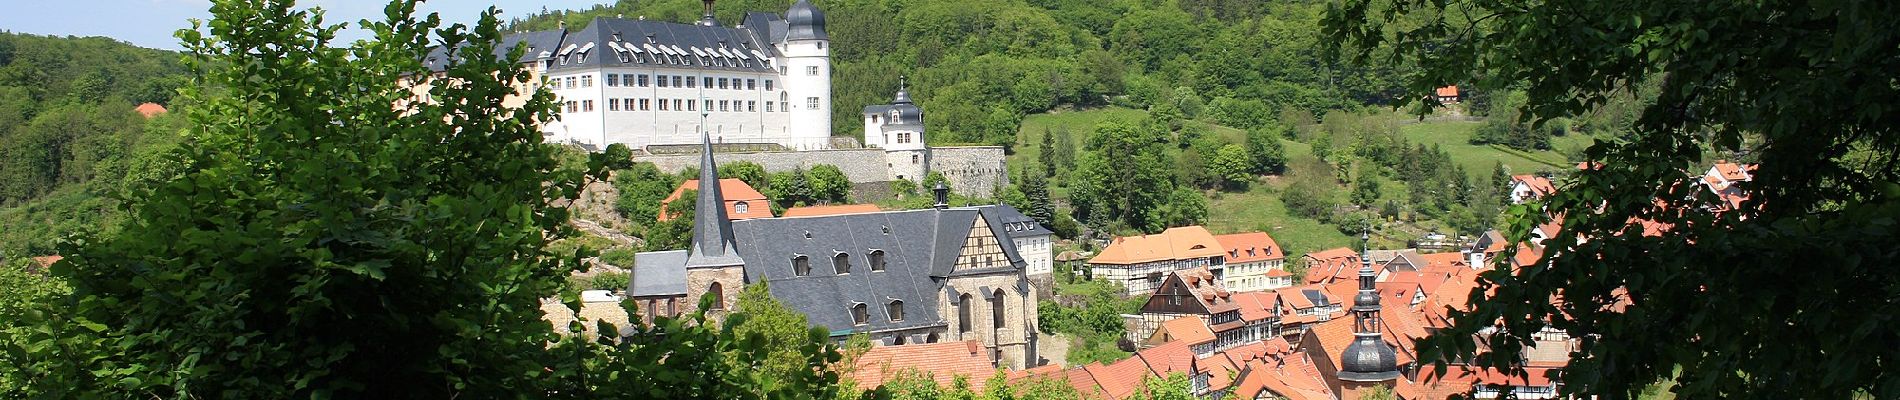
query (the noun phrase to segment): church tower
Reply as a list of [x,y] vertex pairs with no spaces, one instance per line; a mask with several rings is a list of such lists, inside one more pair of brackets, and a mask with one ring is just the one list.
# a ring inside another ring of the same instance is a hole
[[716,298],[707,315],[720,319],[736,302],[744,285],[743,260],[737,251],[732,225],[727,214],[723,195],[721,191],[710,136],[702,132],[702,154],[695,202],[693,236],[685,267],[688,301],[697,303],[705,294],[714,294]]
[[865,123],[864,142],[866,146],[881,148],[885,150],[891,180],[908,180],[920,182],[926,177],[930,163],[930,156],[924,135],[924,115],[921,109],[913,103],[908,92],[907,79],[900,77],[900,86],[891,104],[868,106],[864,112]]
[[1337,376],[1349,390],[1377,385],[1391,385],[1399,375],[1395,350],[1383,340],[1381,333],[1380,310],[1380,297],[1374,285],[1375,275],[1372,269],[1369,248],[1369,233],[1362,233],[1363,244],[1361,259],[1362,267],[1359,272],[1359,290],[1351,310],[1355,320],[1355,339],[1340,355],[1341,365]]
[[829,62],[829,43],[824,14],[808,0],[799,0],[786,12],[787,32],[783,42],[778,44],[786,62],[781,71],[785,90],[779,95],[790,109],[789,130],[792,140],[799,149],[813,149],[827,146],[831,133],[831,106],[832,102],[831,69]]

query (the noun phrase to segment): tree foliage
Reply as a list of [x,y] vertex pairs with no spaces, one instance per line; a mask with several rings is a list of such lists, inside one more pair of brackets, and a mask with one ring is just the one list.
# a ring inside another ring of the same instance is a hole
[[[1900,5],[1888,2],[1719,2],[1688,5],[1659,1],[1604,3],[1577,2],[1353,0],[1334,5],[1326,20],[1329,37],[1362,48],[1375,45],[1407,50],[1365,61],[1382,64],[1402,60],[1427,67],[1407,80],[1408,93],[1421,93],[1435,85],[1479,77],[1479,88],[1522,87],[1527,99],[1520,120],[1543,121],[1582,115],[1614,98],[1656,84],[1656,96],[1622,139],[1596,142],[1583,155],[1601,166],[1579,172],[1552,197],[1510,209],[1506,238],[1523,242],[1532,226],[1564,214],[1563,232],[1544,241],[1547,250],[1535,266],[1488,271],[1474,308],[1421,350],[1424,359],[1464,358],[1491,367],[1512,367],[1529,337],[1548,327],[1584,339],[1565,371],[1563,394],[1632,397],[1654,382],[1674,377],[1679,397],[1900,397],[1900,380],[1883,367],[1900,358],[1895,331],[1878,327],[1883,317],[1900,311],[1890,299],[1900,282],[1879,267],[1896,262],[1894,221],[1900,214],[1899,168],[1893,160],[1900,147],[1900,89],[1891,84],[1900,40]],[[1719,215],[1704,210],[1716,201],[1692,180],[1709,165],[1704,152],[1745,152],[1761,162],[1754,181],[1740,186],[1750,199]],[[1493,325],[1501,328],[1496,335],[1472,335]]]
[[[494,54],[501,36],[491,8],[475,27],[441,26],[437,16],[413,17],[415,1],[392,2],[382,22],[364,23],[376,36],[341,49],[330,44],[337,27],[281,1],[219,1],[212,6],[213,22],[181,32],[201,81],[183,91],[194,102],[188,136],[177,152],[186,162],[181,176],[161,184],[137,205],[117,236],[89,235],[61,246],[66,257],[53,271],[72,285],[72,295],[43,301],[60,305],[19,318],[32,329],[9,330],[0,353],[0,380],[9,394],[46,398],[205,397],[754,398],[819,398],[836,394],[836,376],[825,371],[839,356],[821,332],[777,347],[797,349],[805,364],[800,373],[766,379],[760,371],[770,357],[764,335],[735,332],[750,316],[743,311],[727,314],[722,325],[698,313],[624,329],[627,338],[583,339],[578,321],[557,335],[541,317],[542,299],[561,298],[571,310],[580,308],[575,292],[560,289],[578,259],[546,253],[547,243],[568,236],[566,211],[553,204],[577,199],[584,179],[602,179],[626,160],[596,155],[581,169],[562,168],[553,146],[542,144],[537,122],[554,117],[550,92],[533,92],[521,108],[493,107],[530,80],[509,55]],[[460,53],[438,78],[421,64],[433,43]],[[427,80],[426,102],[392,78]]]

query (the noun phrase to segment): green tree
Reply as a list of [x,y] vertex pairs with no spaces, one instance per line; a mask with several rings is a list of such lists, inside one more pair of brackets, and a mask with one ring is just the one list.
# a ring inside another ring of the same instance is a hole
[[829,336],[823,329],[810,326],[805,315],[786,306],[772,296],[767,283],[761,282],[747,285],[736,303],[735,308],[744,312],[750,317],[732,324],[733,332],[741,337],[757,336],[763,338],[762,348],[766,349],[766,356],[760,371],[767,378],[776,381],[792,381],[811,373],[803,345],[813,336]]
[[1254,174],[1279,174],[1285,171],[1287,158],[1285,154],[1284,145],[1281,141],[1285,134],[1286,128],[1270,125],[1262,128],[1248,129],[1245,141],[1245,150]]
[[1175,372],[1163,377],[1143,376],[1139,386],[1131,399],[1136,400],[1192,400],[1197,398],[1192,391],[1192,387],[1189,378],[1179,372]]
[[722,163],[718,167],[718,175],[723,179],[739,179],[755,189],[766,187],[769,183],[769,175],[763,166],[753,162],[740,160]]
[[1047,185],[1047,181],[1039,174],[1030,173],[1024,177],[1021,187],[1024,197],[1026,208],[1020,208],[1021,211],[1045,227],[1055,227],[1056,208],[1051,198]]
[[1244,146],[1233,144],[1228,144],[1219,148],[1210,163],[1209,168],[1212,174],[1220,179],[1223,187],[1235,190],[1244,190],[1252,179],[1255,165]]
[[[1896,334],[1869,317],[1900,313],[1891,298],[1900,282],[1868,266],[1893,265],[1897,260],[1894,220],[1900,216],[1900,165],[1887,162],[1900,143],[1900,89],[1890,83],[1900,32],[1894,4],[1880,2],[1790,3],[1715,2],[1686,8],[1659,1],[1584,4],[1564,2],[1440,2],[1417,0],[1353,0],[1335,4],[1326,17],[1329,36],[1348,46],[1412,49],[1368,62],[1423,65],[1405,84],[1409,92],[1422,93],[1433,85],[1481,76],[1478,87],[1522,87],[1527,95],[1522,120],[1541,121],[1577,116],[1644,85],[1657,84],[1659,96],[1624,137],[1595,143],[1584,154],[1601,166],[1574,174],[1556,194],[1510,210],[1506,238],[1517,243],[1528,239],[1530,227],[1563,214],[1564,230],[1543,242],[1545,253],[1533,266],[1494,269],[1480,276],[1497,291],[1479,294],[1470,312],[1455,313],[1455,323],[1421,349],[1421,359],[1466,359],[1487,367],[1511,368],[1532,336],[1551,328],[1584,339],[1566,368],[1561,395],[1635,396],[1654,382],[1675,378],[1678,398],[1900,397],[1900,380],[1880,367],[1900,357]],[[1705,151],[1747,151],[1761,162],[1756,179],[1741,187],[1750,198],[1739,207],[1719,214],[1700,211],[1713,202],[1694,181],[1706,164]],[[1762,282],[1783,282],[1790,264],[1804,265],[1799,284],[1775,284],[1764,291]]]
[[1089,139],[1089,150],[1078,158],[1071,196],[1077,214],[1088,220],[1105,222],[1116,221],[1137,229],[1158,231],[1167,224],[1155,219],[1173,190],[1168,169],[1171,161],[1159,144],[1160,133],[1123,121],[1108,121],[1099,125]]
[[815,165],[805,174],[811,188],[811,195],[814,201],[824,203],[846,203],[850,187],[850,181],[837,166],[826,164]]
[[656,220],[647,224],[641,234],[644,244],[643,251],[685,250],[689,248],[693,234],[692,229],[696,218],[697,198],[697,190],[687,189],[675,200],[665,204],[666,220]]
[[813,198],[813,193],[811,185],[803,169],[799,169],[792,171],[785,171],[771,174],[769,179],[770,184],[762,190],[762,194],[773,200],[781,208],[788,208],[793,206],[810,204]]
[[1359,393],[1358,400],[1396,400],[1397,398],[1392,388],[1386,385],[1373,385],[1371,388]]
[[1370,207],[1380,196],[1380,177],[1378,172],[1379,168],[1368,162],[1362,162],[1354,179],[1350,199],[1353,204],[1360,207]]
[[[342,49],[327,47],[330,31],[317,17],[284,4],[220,2],[208,31],[180,31],[203,82],[184,91],[194,100],[193,125],[179,153],[192,165],[183,177],[152,192],[117,236],[77,241],[61,248],[69,257],[54,269],[76,288],[70,321],[87,327],[108,352],[57,355],[65,361],[85,359],[92,370],[39,382],[79,393],[163,393],[167,396],[307,397],[332,395],[439,396],[506,393],[536,385],[549,330],[535,305],[559,289],[571,261],[542,257],[547,241],[563,237],[566,211],[550,204],[577,195],[584,174],[603,179],[609,160],[592,160],[589,171],[558,170],[553,147],[542,144],[536,121],[552,118],[552,94],[538,91],[520,108],[495,108],[528,74],[492,50],[501,38],[491,9],[474,29],[459,26],[436,30],[437,19],[412,20],[413,2],[392,4],[387,21],[371,24],[377,38]],[[426,96],[440,101],[412,102],[413,93],[389,80],[395,76],[431,76],[422,63],[432,42],[463,50],[461,59]],[[219,299],[213,307],[179,307],[181,299]]]
[[629,220],[642,225],[657,221],[663,200],[679,187],[682,181],[677,175],[661,173],[652,163],[642,162],[633,164],[627,169],[614,172],[612,183],[621,196],[615,202],[615,209]]
[[1037,161],[1042,167],[1040,172],[1043,177],[1051,179],[1055,178],[1057,169],[1057,162],[1055,152],[1055,136],[1049,127],[1045,127],[1043,132],[1037,157]]

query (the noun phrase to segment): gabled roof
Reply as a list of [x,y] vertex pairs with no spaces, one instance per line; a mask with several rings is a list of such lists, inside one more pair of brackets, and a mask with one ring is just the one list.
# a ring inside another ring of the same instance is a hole
[[1155,376],[1146,362],[1139,357],[1130,357],[1108,365],[1094,364],[1083,367],[1099,386],[1107,399],[1122,399],[1127,398],[1139,388],[1144,378]]
[[1450,270],[1463,269],[1469,269],[1469,261],[1465,254],[1458,252],[1441,252],[1439,253],[1420,254],[1419,258],[1423,260],[1425,264],[1418,267],[1422,271],[1431,271],[1446,272]]
[[1217,338],[1208,328],[1205,321],[1198,317],[1192,316],[1184,316],[1164,322],[1160,326],[1150,338],[1150,343],[1182,342],[1188,344],[1199,344],[1213,341]]
[[1529,188],[1534,195],[1541,196],[1548,195],[1554,193],[1555,189],[1554,185],[1550,179],[1541,176],[1531,175],[1514,175],[1511,177],[1513,184],[1521,184]]
[[1180,260],[1222,256],[1221,244],[1202,226],[1183,227],[1171,228],[1159,234],[1124,237],[1118,237],[1098,255],[1088,262],[1091,264],[1130,265],[1161,261]]
[[[763,218],[732,222],[739,242],[747,282],[769,282],[773,296],[806,316],[812,325],[828,327],[838,334],[943,325],[933,318],[908,318],[902,321],[890,321],[883,306],[893,299],[904,301],[907,316],[935,316],[939,297],[957,298],[935,278],[1000,273],[1016,273],[1024,264],[1012,241],[996,240],[1004,254],[987,267],[956,269],[957,259],[980,214],[974,208],[951,208],[792,218]],[[858,303],[867,304],[871,315],[866,326],[855,326],[848,309]],[[796,276],[793,266],[794,257],[805,256],[811,267],[808,276]],[[873,251],[881,251],[887,270],[873,272],[867,263]],[[849,274],[834,273],[833,258],[843,253],[851,267]],[[1023,293],[1029,290],[1026,284],[988,288]],[[1003,237],[994,224],[990,225],[990,234]],[[989,293],[974,293],[980,300]]]
[[1271,236],[1263,232],[1251,232],[1216,236],[1215,239],[1226,253],[1226,262],[1230,264],[1247,263],[1271,260],[1285,259],[1285,255],[1283,251]]
[[1328,293],[1322,285],[1309,284],[1298,286],[1274,289],[1282,302],[1294,309],[1304,309],[1318,307],[1341,305],[1341,300]]
[[837,215],[868,213],[883,211],[873,204],[849,204],[843,205],[803,206],[786,209],[780,217],[784,218]]
[[980,391],[996,371],[990,353],[978,341],[964,341],[872,347],[858,358],[855,369],[850,375],[862,389],[874,388],[895,377],[900,372],[907,370],[929,373],[940,386],[949,387],[957,376],[967,377],[973,388]]
[[1440,97],[1454,97],[1459,96],[1459,88],[1454,85],[1435,88],[1435,94]]
[[1719,160],[1711,169],[1724,180],[1732,182],[1737,181],[1749,181],[1752,177],[1748,174],[1756,167],[1753,165],[1747,165],[1732,163],[1725,160]]
[[1359,254],[1349,248],[1341,247],[1307,254],[1302,258],[1309,262],[1306,279],[1306,283],[1327,283],[1335,281],[1356,279],[1360,263]]
[[1263,360],[1251,362],[1246,366],[1241,378],[1234,388],[1235,399],[1251,399],[1260,397],[1263,392],[1269,392],[1289,400],[1335,400],[1331,389],[1309,359],[1302,354],[1295,353],[1277,362]]
[[[732,178],[723,178],[718,180],[720,190],[726,205],[726,214],[730,220],[737,220],[759,218],[771,218],[771,207],[767,198],[762,194],[741,180]],[[696,190],[700,187],[698,178],[685,181],[662,201],[658,215],[659,221],[665,221],[670,219],[666,211],[666,205],[675,201],[688,189]],[[736,209],[739,202],[747,202],[747,212],[741,213]]]
[[1270,292],[1240,292],[1231,296],[1239,310],[1242,320],[1250,322],[1260,321],[1276,316],[1274,293]]

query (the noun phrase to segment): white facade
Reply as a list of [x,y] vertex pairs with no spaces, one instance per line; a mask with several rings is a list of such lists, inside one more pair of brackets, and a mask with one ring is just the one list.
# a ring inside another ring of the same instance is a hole
[[[790,124],[787,137],[798,144],[823,143],[830,137],[831,121],[831,69],[829,63],[829,41],[820,39],[787,41],[775,44],[784,55],[785,66],[780,70],[786,84],[786,91],[781,99],[791,107]],[[803,146],[791,146],[802,149],[808,148]]]
[[1020,255],[1026,263],[1025,272],[1029,276],[1048,275],[1053,273],[1053,235],[1038,235],[1040,236],[1014,237],[1013,241]]
[[1241,263],[1230,263],[1225,266],[1226,272],[1222,282],[1225,287],[1236,292],[1251,292],[1269,290],[1293,285],[1291,274],[1283,274],[1279,276],[1272,276],[1271,272],[1277,270],[1284,270],[1284,259],[1272,259]]
[[656,144],[682,144],[697,141],[702,128],[719,143],[775,143],[794,148],[810,148],[824,145],[829,128],[814,139],[808,131],[804,137],[793,133],[789,121],[795,113],[788,111],[784,99],[790,97],[779,76],[768,74],[671,68],[604,68],[596,70],[547,74],[547,82],[560,101],[560,119],[544,124],[551,141],[583,143],[597,145],[620,143],[637,149]]

